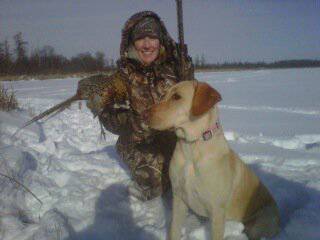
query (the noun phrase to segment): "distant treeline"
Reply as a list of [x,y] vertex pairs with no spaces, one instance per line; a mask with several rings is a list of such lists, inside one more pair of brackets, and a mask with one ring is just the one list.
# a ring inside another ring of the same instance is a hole
[[55,50],[52,46],[46,45],[39,49],[32,49],[28,55],[28,42],[24,41],[21,31],[13,37],[14,43],[14,47],[12,51],[7,38],[2,42],[0,42],[0,76],[15,75],[29,75],[52,74],[62,74],[85,73],[104,71],[108,71],[115,67],[114,60],[106,58],[104,53],[99,51],[93,56],[89,53],[81,53],[69,59],[60,54],[56,54]]
[[[40,48],[32,49],[28,52],[28,43],[23,39],[22,32],[20,32],[13,36],[14,46],[12,51],[7,38],[2,42],[0,42],[0,76],[21,75],[35,75],[58,74],[72,74],[85,73],[104,72],[109,71],[115,68],[115,60],[107,58],[103,52],[97,51],[93,57],[91,53],[81,53],[69,59],[60,54],[56,54],[55,49],[51,46],[47,45]],[[287,68],[310,67],[320,67],[320,60],[293,60],[279,61],[271,63],[259,62],[255,63],[243,62],[239,62],[212,64],[206,62],[204,55],[200,58],[197,56],[194,60],[195,69],[214,69],[218,70],[231,69],[253,69],[276,68]]]
[[270,63],[260,62],[253,63],[247,62],[226,62],[219,64],[198,64],[200,65],[195,64],[195,68],[198,69],[204,69],[202,70],[211,69],[221,70],[228,69],[264,69],[285,68],[303,68],[316,67],[320,67],[320,60],[309,60],[305,59],[307,60],[288,60],[278,61]]

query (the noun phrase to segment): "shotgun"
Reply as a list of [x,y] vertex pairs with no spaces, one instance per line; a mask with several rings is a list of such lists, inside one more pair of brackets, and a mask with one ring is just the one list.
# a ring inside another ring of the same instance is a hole
[[177,26],[178,30],[179,48],[179,69],[180,81],[186,80],[186,71],[185,73],[186,68],[186,64],[187,48],[184,42],[184,38],[183,19],[183,15],[182,0],[176,0],[177,12]]

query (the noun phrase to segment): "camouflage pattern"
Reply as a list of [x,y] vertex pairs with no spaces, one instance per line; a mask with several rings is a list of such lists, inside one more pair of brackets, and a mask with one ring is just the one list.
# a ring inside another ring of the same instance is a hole
[[[93,83],[98,86],[97,94],[95,94],[88,99],[87,105],[91,110],[94,115],[97,115],[104,128],[113,133],[120,135],[116,144],[118,152],[131,171],[133,179],[139,186],[142,191],[142,200],[148,200],[160,195],[170,186],[168,171],[169,164],[176,142],[176,138],[173,132],[159,132],[148,128],[145,121],[143,112],[153,104],[158,102],[168,89],[179,81],[179,69],[178,46],[169,35],[163,23],[155,13],[149,11],[145,11],[136,14],[127,21],[122,32],[122,40],[120,48],[120,57],[117,70],[114,74],[107,76],[101,75],[81,80],[79,84]],[[137,23],[148,17],[155,19],[159,24],[161,31],[161,49],[158,57],[151,65],[145,66],[141,63],[131,51],[133,47],[130,40],[132,32]],[[190,80],[194,79],[194,74],[192,62],[190,57],[186,59],[187,67],[186,74]]]
[[146,17],[148,18],[144,18],[143,20],[136,24],[132,32],[131,36],[131,40],[134,42],[135,40],[143,38],[147,36],[153,38],[158,38],[161,42],[162,37],[161,36],[161,31],[160,26],[157,21],[154,18],[150,17]]

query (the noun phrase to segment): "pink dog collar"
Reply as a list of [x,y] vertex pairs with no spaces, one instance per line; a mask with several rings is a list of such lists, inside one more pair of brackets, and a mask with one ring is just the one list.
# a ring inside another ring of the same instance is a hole
[[209,129],[202,134],[202,140],[206,141],[211,139],[215,133],[219,130],[220,126],[219,122],[216,122],[212,128],[210,129]]

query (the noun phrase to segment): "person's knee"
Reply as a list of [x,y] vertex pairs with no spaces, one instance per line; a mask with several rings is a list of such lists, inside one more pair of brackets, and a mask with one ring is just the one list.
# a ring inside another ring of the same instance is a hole
[[147,165],[139,167],[138,167],[134,173],[133,177],[141,189],[144,196],[149,200],[151,199],[159,196],[165,191],[169,188],[169,182],[165,175],[167,175],[160,170],[152,166]]

